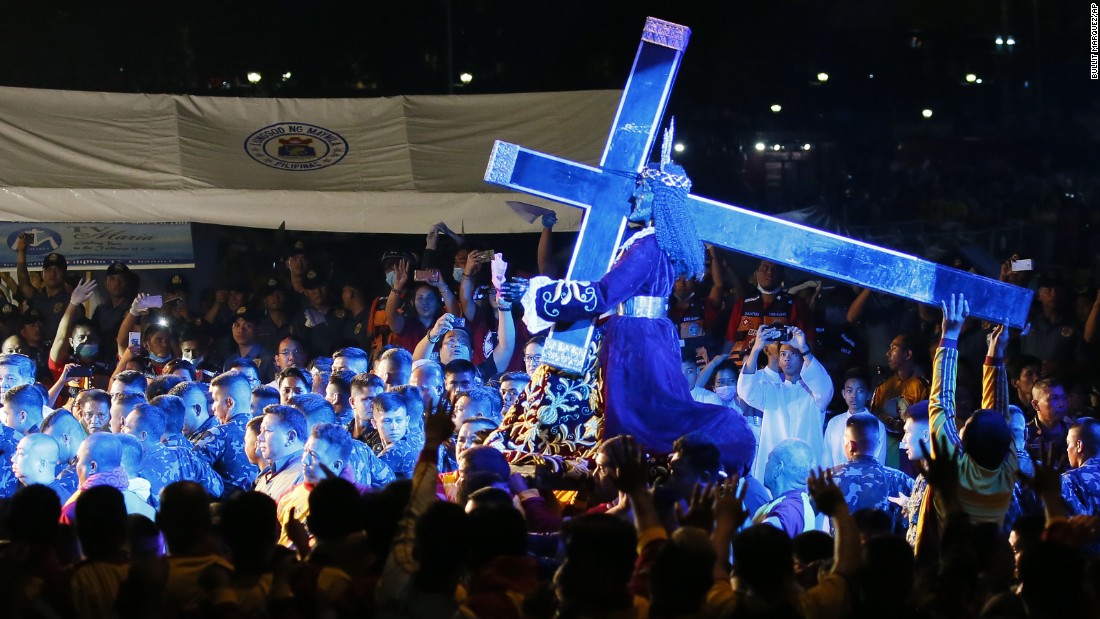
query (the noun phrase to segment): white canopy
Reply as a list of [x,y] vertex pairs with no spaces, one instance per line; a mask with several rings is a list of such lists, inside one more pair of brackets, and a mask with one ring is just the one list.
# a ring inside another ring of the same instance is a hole
[[452,229],[486,233],[531,231],[536,228],[510,212],[506,200],[520,200],[557,209],[562,229],[577,229],[580,211],[525,195],[498,191],[481,180],[494,140],[500,139],[587,164],[598,163],[621,92],[607,91],[457,96],[418,96],[372,99],[270,99],[175,96],[0,88],[0,221],[137,222],[189,221],[268,228],[284,222],[290,230],[425,233],[433,222],[446,221]]

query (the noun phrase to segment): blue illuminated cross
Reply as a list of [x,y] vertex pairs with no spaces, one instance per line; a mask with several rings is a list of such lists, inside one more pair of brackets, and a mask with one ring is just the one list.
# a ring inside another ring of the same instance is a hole
[[[599,166],[587,166],[497,140],[485,174],[485,181],[587,210],[566,277],[572,280],[596,281],[609,271],[628,218],[636,177],[647,161],[691,30],[686,27],[649,17]],[[938,304],[953,292],[965,292],[973,316],[1022,328],[1025,323],[1032,293],[1028,290],[879,247],[696,196],[689,196],[686,207],[694,218],[701,240],[832,279],[867,287],[923,303]],[[541,362],[573,372],[581,372],[593,333],[590,320],[556,325],[547,339]]]

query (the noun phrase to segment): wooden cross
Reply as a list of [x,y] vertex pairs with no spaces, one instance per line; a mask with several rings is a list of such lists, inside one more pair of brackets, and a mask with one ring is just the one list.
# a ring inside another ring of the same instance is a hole
[[[495,143],[485,175],[486,182],[543,197],[586,210],[566,279],[596,281],[609,271],[629,215],[638,172],[646,166],[691,29],[652,17],[648,20],[598,168],[573,162],[501,141]],[[685,206],[695,220],[700,240],[836,280],[866,287],[935,306],[954,292],[965,293],[974,316],[1017,327],[1025,326],[1032,291],[869,244],[693,195]],[[554,326],[543,350],[542,362],[572,372],[581,372],[592,336],[591,320],[559,325]]]

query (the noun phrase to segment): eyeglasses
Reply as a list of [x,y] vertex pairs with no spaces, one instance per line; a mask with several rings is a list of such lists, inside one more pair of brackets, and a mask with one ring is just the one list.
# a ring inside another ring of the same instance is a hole
[[290,350],[286,350],[280,351],[276,355],[283,356],[292,356],[296,354],[299,354],[303,352],[301,349],[294,349]]
[[524,362],[539,363],[541,360],[541,355],[524,355],[523,358]]

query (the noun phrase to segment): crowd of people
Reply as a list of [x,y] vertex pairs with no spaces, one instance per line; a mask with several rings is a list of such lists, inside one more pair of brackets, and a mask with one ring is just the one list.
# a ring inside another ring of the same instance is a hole
[[[541,362],[548,333],[532,315],[529,289],[500,283],[503,256],[438,224],[421,248],[387,253],[372,266],[320,264],[303,240],[282,247],[278,270],[256,280],[229,277],[193,298],[187,274],[174,274],[160,287],[118,261],[98,280],[71,278],[63,255],[50,253],[33,273],[20,240],[16,278],[3,277],[0,438],[0,605],[10,617],[573,617],[1002,617],[1093,616],[1100,611],[1100,432],[1093,383],[1100,324],[1100,297],[1081,304],[1058,274],[1002,269],[1001,280],[1037,292],[1029,329],[1019,332],[970,318],[964,291],[939,308],[821,281],[788,282],[781,266],[765,260],[751,274],[736,273],[725,250],[707,247],[703,278],[677,277],[667,300],[635,295],[606,332],[597,331],[582,372],[568,372]],[[647,334],[628,320],[666,320],[679,342],[680,372],[666,378],[676,385],[632,384],[631,364],[647,364]],[[652,400],[685,431],[668,445],[605,414],[644,402],[633,393],[689,394],[698,409]],[[748,427],[755,447],[745,455],[689,418],[706,413],[714,429],[731,420]],[[555,277],[552,215],[546,215],[537,253],[538,272],[509,275]]]

